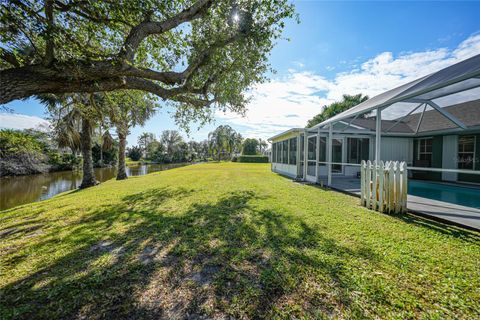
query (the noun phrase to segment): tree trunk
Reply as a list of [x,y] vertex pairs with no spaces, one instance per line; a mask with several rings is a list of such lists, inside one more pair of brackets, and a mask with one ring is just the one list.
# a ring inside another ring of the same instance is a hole
[[127,179],[126,169],[125,160],[125,156],[126,138],[126,134],[120,131],[117,131],[119,139],[119,146],[118,161],[118,165],[117,180],[122,180]]
[[79,189],[87,188],[93,186],[97,184],[95,177],[93,168],[92,149],[92,127],[90,122],[88,119],[82,118],[81,145],[83,160],[83,175],[82,182]]

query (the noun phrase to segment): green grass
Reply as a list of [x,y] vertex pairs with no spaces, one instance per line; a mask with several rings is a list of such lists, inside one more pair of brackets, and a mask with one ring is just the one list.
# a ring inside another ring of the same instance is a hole
[[143,160],[136,160],[138,161],[131,160],[128,156],[125,160],[125,164],[128,166],[132,166],[141,165],[143,162]]
[[269,164],[208,163],[159,172],[122,181],[111,180],[93,188],[61,194],[49,200],[0,212],[0,319],[105,318],[109,319],[210,317],[261,318],[378,318],[471,319],[480,318],[480,238],[478,234],[407,215],[389,216],[360,207],[356,198],[312,186],[299,184],[270,172]]

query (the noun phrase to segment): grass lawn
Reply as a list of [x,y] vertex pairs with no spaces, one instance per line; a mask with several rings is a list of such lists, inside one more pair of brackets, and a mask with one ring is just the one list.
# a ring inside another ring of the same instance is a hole
[[390,216],[359,207],[357,198],[311,186],[299,184],[271,172],[268,164],[206,163],[155,173],[122,181],[112,180],[90,189],[65,193],[48,200],[0,212],[0,319],[105,318],[109,319],[226,317],[245,318],[415,318],[440,319],[451,318],[480,319],[480,235],[408,215]]
[[142,161],[140,160],[136,161],[132,160],[131,159],[127,157],[125,160],[125,164],[128,166],[132,166],[141,165],[142,163]]

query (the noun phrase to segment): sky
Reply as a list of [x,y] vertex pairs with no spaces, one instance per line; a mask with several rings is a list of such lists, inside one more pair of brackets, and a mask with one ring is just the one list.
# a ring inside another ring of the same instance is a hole
[[[270,56],[270,63],[277,73],[268,75],[271,81],[256,86],[248,93],[252,98],[245,117],[230,113],[215,112],[215,122],[198,129],[196,125],[192,125],[190,134],[182,133],[186,139],[204,140],[215,127],[227,123],[244,136],[266,139],[292,127],[304,127],[309,119],[320,112],[323,106],[340,99],[343,94],[367,93],[370,97],[480,53],[480,2],[420,2],[306,1],[294,1],[300,20],[299,24],[292,20],[287,22],[283,40],[279,41]],[[0,113],[0,127],[6,127],[23,129],[45,123],[43,107],[34,100],[30,99],[25,101],[15,101],[6,105],[14,114]],[[152,132],[158,136],[164,130],[178,130],[171,116],[174,110],[164,107],[142,127],[133,128],[128,138],[128,145],[136,145],[138,136],[143,132]]]

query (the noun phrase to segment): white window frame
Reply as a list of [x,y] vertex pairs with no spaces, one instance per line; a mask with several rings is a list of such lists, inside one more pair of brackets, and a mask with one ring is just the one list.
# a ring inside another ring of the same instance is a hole
[[[468,152],[460,151],[460,139],[462,136],[459,136],[458,139],[457,147],[458,151],[457,150],[457,155],[460,159],[459,155],[462,153],[463,154],[468,154],[473,153],[472,157],[473,161],[472,160],[473,164],[472,169],[463,169],[466,170],[476,170],[476,163],[475,159],[476,151],[476,140],[477,136],[475,135],[470,135],[466,134],[468,135],[462,135],[465,136],[473,136],[473,150],[472,152]],[[457,167],[458,169],[458,165],[457,163]]]
[[[423,137],[421,138],[417,138],[417,160],[420,160],[420,155],[423,154],[430,154],[432,161],[433,159],[433,137]],[[428,152],[421,152],[421,143],[419,143],[423,140],[430,140],[432,141],[431,148],[432,146],[432,151]]]

